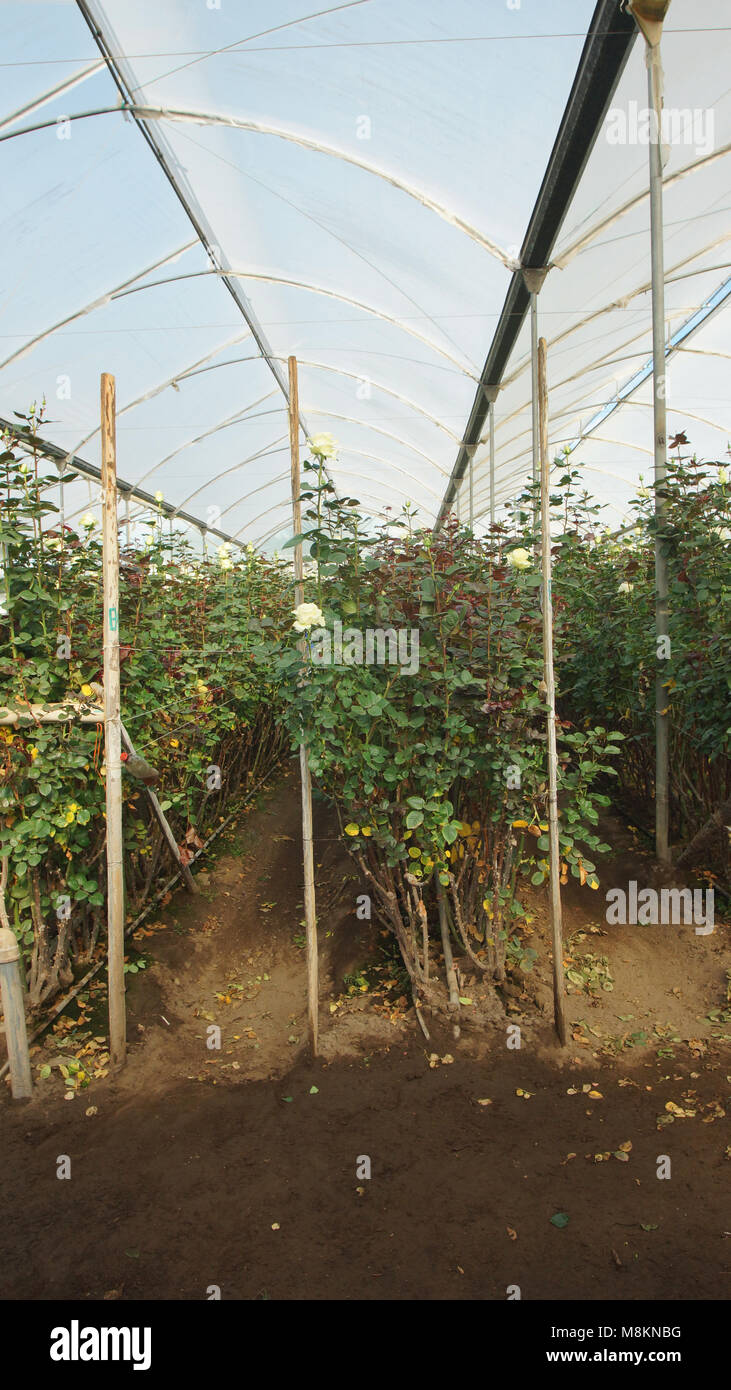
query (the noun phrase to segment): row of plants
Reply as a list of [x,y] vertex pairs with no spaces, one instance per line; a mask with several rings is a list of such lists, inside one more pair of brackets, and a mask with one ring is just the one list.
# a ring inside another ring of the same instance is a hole
[[[502,981],[523,910],[520,885],[545,883],[548,873],[546,730],[538,569],[528,545],[521,544],[520,512],[482,541],[452,520],[437,536],[416,527],[409,507],[395,522],[367,526],[356,499],[338,496],[325,468],[329,447],[304,465],[302,492],[307,511],[300,541],[309,557],[305,602],[298,611],[298,635],[280,655],[277,668],[287,691],[286,716],[293,747],[305,743],[314,783],[335,803],[346,840],[372,892],[375,910],[397,938],[416,999],[436,999],[432,942],[441,942],[447,967],[454,941],[488,980]],[[599,814],[609,799],[598,787],[599,778],[611,776],[622,733],[563,719],[558,730],[562,871],[594,890],[598,887],[597,857],[609,851],[598,830]]]
[[[557,646],[558,678],[562,711],[579,725],[598,717],[624,734],[618,768],[622,788],[633,806],[651,825],[654,793],[656,674],[660,670],[664,705],[670,717],[670,792],[673,838],[677,852],[731,797],[731,765],[729,761],[729,718],[731,622],[731,491],[725,466],[701,461],[683,451],[688,442],[684,434],[675,439],[665,485],[666,517],[660,532],[656,523],[654,487],[642,484],[632,504],[636,521],[618,535],[601,523],[601,512],[581,490],[579,471],[561,469],[555,500],[563,515],[562,535],[556,552],[555,599],[560,636]],[[669,579],[669,644],[655,642],[655,548],[656,538],[666,554]],[[711,867],[722,876],[728,848],[724,832],[715,837]]]
[[[185,537],[168,531],[159,515],[148,524],[146,540],[121,552],[119,633],[123,722],[139,754],[159,775],[156,791],[187,863],[240,789],[255,782],[286,748],[278,716],[280,695],[271,659],[291,609],[291,581],[285,566],[248,550],[241,553],[223,545],[209,558],[195,557]],[[60,725],[32,721],[0,727],[0,865],[5,865],[5,909],[22,946],[31,1008],[48,1002],[94,954],[105,914],[105,774],[102,727],[73,720]],[[51,704],[73,698],[98,702],[102,678],[102,544],[91,514],[74,525],[63,524],[48,491],[57,480],[37,454],[22,453],[5,441],[0,451],[0,705]],[[140,781],[125,775],[123,809],[127,914],[132,919],[171,872],[171,861]],[[19,425],[33,438],[43,423],[42,414],[33,410]]]

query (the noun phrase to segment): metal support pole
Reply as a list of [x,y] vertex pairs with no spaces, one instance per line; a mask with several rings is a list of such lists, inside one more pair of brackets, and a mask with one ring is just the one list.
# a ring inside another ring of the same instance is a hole
[[540,469],[541,559],[544,680],[546,687],[548,788],[547,807],[548,813],[553,964],[554,1016],[556,1030],[562,1046],[566,1045],[567,1035],[560,879],[560,856],[557,795],[558,769],[556,731],[555,686],[553,648],[552,570],[550,520],[550,470],[548,452],[548,407],[545,339],[540,339],[537,355],[538,379]]
[[495,522],[495,422],[494,418],[495,404],[491,402],[489,412],[489,473],[490,505],[490,525],[493,526]]
[[107,894],[108,902],[108,992],[110,1031],[110,1054],[113,1064],[122,1065],[126,1059],[126,1035],[124,957],[124,892],[123,857],[120,686],[119,638],[119,560],[116,465],[115,379],[112,375],[104,373],[101,378],[102,500],[103,537],[104,626],[103,666],[104,676]]
[[[532,410],[532,481],[535,490],[538,486],[540,475],[539,407],[538,364],[538,326],[537,293],[532,291],[530,305],[531,344],[531,388]],[[539,502],[537,491],[534,491],[534,528],[537,529],[537,517]]]
[[125,501],[125,530],[126,544],[127,548],[130,548],[131,541],[130,534],[130,496],[128,492]]
[[536,553],[539,546],[538,536],[540,508],[539,486],[540,482],[540,431],[539,408],[538,355],[538,294],[544,282],[547,270],[543,268],[523,267],[523,279],[530,296],[531,379],[532,425],[532,481],[534,489],[533,520]]
[[[306,930],[308,1004],[311,1043],[314,1055],[318,1054],[318,1024],[319,978],[316,905],[314,878],[313,828],[311,777],[306,746],[301,742],[300,747],[305,924]],[[296,357],[290,356],[288,360],[289,390],[289,417],[292,505],[294,534],[299,535],[302,529],[300,482],[298,378]],[[295,607],[303,602],[303,552],[301,541],[294,549]],[[306,639],[302,638],[299,650],[304,651]]]
[[653,370],[654,467],[656,628],[656,777],[655,781],[656,855],[661,864],[670,864],[669,825],[669,725],[667,681],[669,677],[668,651],[669,593],[665,533],[667,507],[664,489],[667,453],[666,408],[662,161],[661,121],[662,103],[662,71],[659,42],[646,47],[649,107],[654,114],[649,147]]
[[470,531],[474,534],[474,451],[470,452],[469,469],[469,523]]

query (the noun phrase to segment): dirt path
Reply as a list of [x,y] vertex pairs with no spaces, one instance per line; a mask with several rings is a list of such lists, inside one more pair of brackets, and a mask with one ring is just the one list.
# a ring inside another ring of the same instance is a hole
[[[518,1284],[524,1299],[724,1299],[729,1293],[731,1218],[728,1208],[731,1053],[706,1015],[724,1000],[724,937],[698,938],[689,930],[607,928],[596,896],[567,894],[567,938],[575,963],[586,972],[585,951],[607,959],[614,990],[569,996],[574,1038],[565,1058],[556,1051],[547,1012],[546,913],[536,898],[532,927],[540,967],[506,995],[510,1018],[524,1030],[520,1051],[506,1048],[504,1028],[485,1035],[464,1020],[461,1039],[435,1027],[431,1047],[444,1061],[430,1067],[423,1039],[394,991],[378,989],[379,931],[354,916],[358,884],[330,817],[318,807],[316,852],[321,941],[323,1056],[313,1063],[306,1048],[298,784],[290,773],[240,823],[200,882],[200,898],[176,895],[161,915],[165,928],[140,941],[154,959],[128,986],[130,1061],[120,1076],[99,1078],[68,1102],[56,1068],[27,1107],[2,1101],[2,1152],[5,1204],[0,1240],[0,1297],[11,1298],[203,1299],[212,1284],[228,1299],[505,1299],[508,1286]],[[631,833],[616,829],[615,879],[648,869]],[[371,983],[372,991],[342,994],[345,974]],[[71,1159],[71,1181],[56,1177],[60,1154]],[[221,1050],[207,1047],[209,1027],[221,1026]],[[670,1159],[670,1178],[656,1176],[662,1155]],[[59,1049],[51,1038],[36,1064]]]

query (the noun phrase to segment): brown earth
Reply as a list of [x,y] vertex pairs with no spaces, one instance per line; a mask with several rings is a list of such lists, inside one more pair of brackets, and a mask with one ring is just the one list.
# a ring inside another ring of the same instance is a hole
[[[589,980],[588,952],[599,959],[593,994],[580,984],[568,998],[573,1038],[563,1053],[552,1034],[547,912],[541,894],[531,894],[525,943],[539,952],[535,971],[514,977],[505,995],[506,1021],[484,1024],[483,986],[465,970],[459,1038],[448,1023],[428,1019],[432,1040],[426,1045],[378,927],[354,916],[359,883],[331,816],[318,806],[316,856],[321,959],[321,1057],[311,1060],[306,1033],[298,783],[290,770],[236,826],[199,880],[200,896],[176,895],[138,944],[151,954],[146,970],[128,978],[129,1061],[116,1077],[85,1057],[92,1083],[68,1101],[56,1066],[27,1105],[1,1101],[4,1219],[0,1232],[0,1297],[7,1299],[205,1299],[212,1284],[228,1299],[505,1299],[508,1286],[519,1284],[523,1299],[722,1299],[728,1296],[731,1261],[728,1112],[731,1102],[731,1017],[726,1000],[727,930],[699,938],[690,927],[606,926],[602,891],[628,881],[652,882],[652,863],[634,832],[614,821],[604,831],[616,850],[597,894],[570,884],[564,894],[568,966]],[[105,1024],[92,996],[77,1028],[62,1024],[33,1056],[34,1067],[77,1053]],[[506,1047],[506,1024],[521,1025],[521,1049]],[[71,1181],[56,1177],[60,1155],[71,1159]],[[206,1047],[211,1026],[222,1028],[221,1050]],[[656,1176],[661,1155],[670,1158],[670,1179]],[[558,1212],[569,1217],[562,1229],[550,1223]]]

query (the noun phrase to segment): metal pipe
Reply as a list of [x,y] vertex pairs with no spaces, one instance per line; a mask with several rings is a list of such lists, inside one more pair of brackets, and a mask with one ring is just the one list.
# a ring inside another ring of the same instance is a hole
[[537,532],[538,520],[538,495],[537,490],[540,478],[540,442],[539,409],[538,352],[538,324],[537,293],[531,290],[530,301],[531,350],[531,388],[532,410],[532,481],[534,489],[533,503],[534,529]]
[[474,454],[471,452],[469,466],[469,521],[470,531],[474,534]]
[[669,676],[669,595],[667,562],[664,533],[667,519],[667,503],[664,489],[667,453],[663,228],[662,155],[661,129],[662,93],[662,70],[659,42],[646,45],[649,108],[654,114],[649,145],[652,306],[655,521],[656,685],[656,776],[655,780],[656,854],[661,864],[670,864],[669,825],[669,725],[667,680]]
[[495,422],[494,418],[495,406],[493,401],[490,405],[489,416],[489,477],[490,499],[490,525],[493,526],[495,522]]

